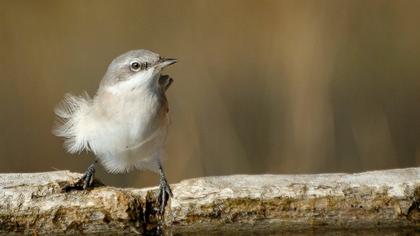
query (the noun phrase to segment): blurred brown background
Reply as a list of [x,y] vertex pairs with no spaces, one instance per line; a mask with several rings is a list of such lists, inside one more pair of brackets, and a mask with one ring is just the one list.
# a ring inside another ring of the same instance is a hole
[[[50,131],[54,120],[53,109],[67,91],[78,95],[85,90],[93,96],[108,64],[114,57],[130,49],[147,48],[166,56],[179,58],[179,63],[167,70],[175,80],[169,91],[172,122],[167,148],[166,170],[170,182],[197,176],[245,173],[293,173],[348,172],[376,169],[420,166],[420,1],[335,1],[261,1],[201,1],[84,1],[0,1],[0,172],[49,171],[57,168],[83,172],[93,157],[84,153],[80,159],[65,153],[60,139],[53,136]],[[121,186],[148,186],[157,184],[157,177],[153,174],[136,172],[126,175],[109,175],[99,168],[98,175],[105,183]]]

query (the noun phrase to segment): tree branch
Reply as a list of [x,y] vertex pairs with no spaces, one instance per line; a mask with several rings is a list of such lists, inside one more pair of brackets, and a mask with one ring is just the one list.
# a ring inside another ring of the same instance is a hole
[[[420,228],[420,168],[409,168],[350,174],[282,175],[240,175],[198,178],[187,180],[171,185],[175,196],[168,204],[164,222],[167,228],[173,232],[191,232],[203,230],[244,230],[248,231],[263,230],[300,230],[317,228],[332,229],[357,229],[393,227]],[[155,230],[158,224],[156,194],[157,188],[139,189],[124,189],[106,186],[100,186],[88,191],[65,187],[75,183],[81,174],[63,171],[16,174],[0,174],[0,232],[49,233],[94,233],[98,232],[139,233]]]

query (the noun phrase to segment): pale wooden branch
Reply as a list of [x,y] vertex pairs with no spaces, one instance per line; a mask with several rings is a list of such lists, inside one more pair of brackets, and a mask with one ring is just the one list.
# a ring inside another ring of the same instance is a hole
[[[333,229],[356,229],[394,227],[420,229],[420,168],[409,168],[350,174],[280,175],[239,175],[199,178],[187,180],[172,185],[174,197],[168,204],[164,221],[167,230],[174,232],[188,232],[204,230],[246,230],[297,230],[318,228]],[[0,174],[0,232],[5,233],[15,232],[34,233],[93,233],[97,232],[140,233],[155,229],[159,221],[155,211],[156,203],[156,188],[142,189],[126,189],[104,186],[97,187],[88,191],[64,188],[75,183],[80,174],[64,171],[54,172],[14,174]]]

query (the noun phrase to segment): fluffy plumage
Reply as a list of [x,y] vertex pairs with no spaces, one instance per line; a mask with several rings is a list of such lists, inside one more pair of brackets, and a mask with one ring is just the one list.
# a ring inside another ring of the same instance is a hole
[[55,112],[57,116],[57,124],[53,130],[53,134],[57,136],[65,138],[64,146],[66,150],[70,153],[79,153],[83,151],[83,150],[90,151],[89,144],[89,129],[85,126],[87,118],[91,108],[93,101],[86,92],[83,96],[74,96],[70,94],[66,94],[62,102],[56,107]]
[[[161,80],[160,72],[163,67],[170,64],[161,61],[160,56],[147,50],[129,51],[116,59],[109,66],[96,95],[92,99],[86,93],[82,96],[75,96],[67,94],[62,102],[55,110],[59,122],[52,132],[56,135],[65,138],[65,149],[71,153],[78,153],[84,151],[92,151],[101,162],[107,171],[115,173],[127,172],[133,169],[147,169],[157,172],[167,134],[167,129],[169,124],[168,107],[165,91],[173,80],[166,76]],[[132,71],[129,67],[133,60],[151,65],[140,71]]]

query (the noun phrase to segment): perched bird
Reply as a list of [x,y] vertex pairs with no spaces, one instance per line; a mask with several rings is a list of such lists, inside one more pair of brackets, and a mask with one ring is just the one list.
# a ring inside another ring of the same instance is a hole
[[160,189],[159,194],[160,212],[163,213],[168,198],[172,196],[172,192],[165,176],[162,166],[162,153],[169,125],[168,102],[165,93],[173,80],[168,75],[161,75],[161,71],[166,67],[175,63],[175,59],[162,58],[157,53],[142,49],[130,51],[119,56],[112,61],[107,70],[94,97],[90,98],[86,93],[82,96],[65,95],[64,99],[55,110],[59,122],[52,132],[57,136],[65,138],[64,146],[69,153],[79,153],[84,150],[93,152],[96,157],[94,163],[90,165],[80,181],[84,189],[92,186],[95,169],[95,163],[100,162],[109,173],[124,173],[136,169],[146,169],[160,174]]

